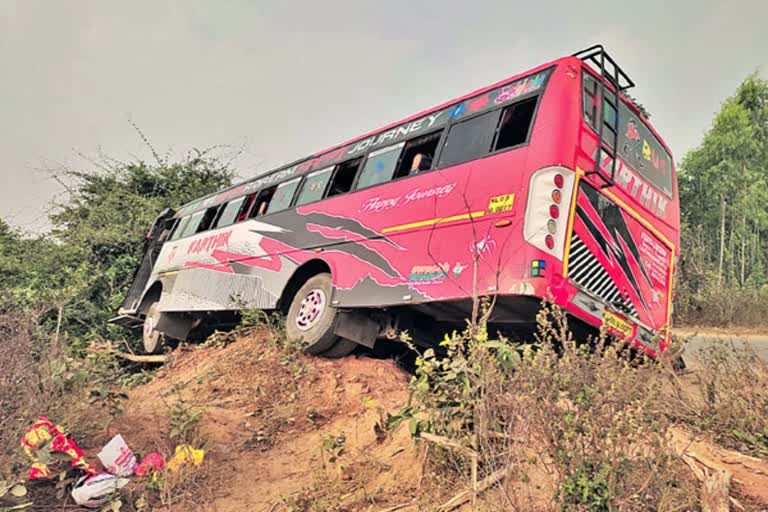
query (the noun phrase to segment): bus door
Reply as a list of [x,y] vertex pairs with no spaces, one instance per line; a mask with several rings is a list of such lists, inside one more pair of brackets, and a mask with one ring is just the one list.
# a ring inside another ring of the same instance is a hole
[[134,275],[133,281],[120,311],[123,315],[136,313],[139,307],[141,298],[162,247],[169,235],[174,223],[175,210],[167,208],[159,215],[150,229],[147,234],[144,249],[145,254],[140,265]]

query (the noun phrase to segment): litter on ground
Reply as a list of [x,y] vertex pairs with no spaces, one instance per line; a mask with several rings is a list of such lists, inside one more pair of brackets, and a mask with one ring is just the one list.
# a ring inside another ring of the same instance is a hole
[[117,434],[106,444],[98,454],[99,459],[108,473],[114,474],[121,477],[127,477],[132,475],[137,464],[137,459],[121,435]]
[[50,454],[54,452],[61,452],[72,458],[71,467],[81,469],[91,475],[96,474],[95,468],[86,462],[82,451],[73,439],[68,438],[62,426],[56,425],[44,416],[40,416],[21,439],[21,444],[25,452],[32,462],[31,468],[28,474],[30,480],[46,478],[51,474],[48,465],[51,459]]
[[112,474],[104,473],[100,474],[91,476],[85,476],[78,480],[71,493],[74,500],[77,504],[89,507],[98,507],[104,504],[109,500],[104,497],[120,489],[129,483],[128,479],[118,477]]
[[192,464],[197,465],[201,464],[204,458],[204,450],[194,448],[190,445],[179,445],[176,446],[174,455],[168,463],[167,466],[169,471],[176,471],[181,466],[187,464]]

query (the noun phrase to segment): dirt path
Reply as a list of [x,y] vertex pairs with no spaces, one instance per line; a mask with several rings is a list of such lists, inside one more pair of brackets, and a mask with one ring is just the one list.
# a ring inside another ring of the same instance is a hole
[[684,357],[688,365],[695,369],[698,365],[701,352],[715,346],[724,345],[729,347],[742,348],[749,346],[753,350],[764,360],[768,361],[768,328],[762,329],[722,329],[689,327],[674,330],[675,334],[687,338]]

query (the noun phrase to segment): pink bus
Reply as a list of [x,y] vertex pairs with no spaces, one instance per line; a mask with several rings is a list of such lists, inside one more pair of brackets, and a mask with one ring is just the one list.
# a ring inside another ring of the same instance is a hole
[[148,250],[115,322],[142,328],[146,352],[159,351],[165,338],[185,339],[192,328],[221,314],[248,308],[284,311],[288,336],[303,339],[307,352],[336,358],[407,328],[412,332],[461,321],[469,315],[474,294],[497,297],[491,322],[512,328],[532,326],[543,299],[549,298],[566,310],[575,325],[593,329],[605,324],[611,333],[653,355],[665,349],[670,321],[674,266],[679,250],[679,207],[674,163],[668,148],[638,108],[623,94],[634,82],[599,45],[498,82],[230,188],[161,214],[149,235]]

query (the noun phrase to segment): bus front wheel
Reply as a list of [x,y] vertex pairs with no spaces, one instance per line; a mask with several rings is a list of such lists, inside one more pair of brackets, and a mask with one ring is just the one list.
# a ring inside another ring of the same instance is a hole
[[144,320],[142,341],[145,353],[150,354],[158,353],[163,347],[164,343],[164,334],[156,328],[161,314],[159,308],[159,303],[156,301],[149,306]]
[[313,355],[319,355],[335,346],[342,339],[334,333],[334,328],[337,321],[338,313],[336,309],[331,306],[332,286],[331,275],[327,273],[320,273],[308,279],[295,295],[290,305],[286,321],[286,334],[290,340],[299,339],[303,341],[303,351]]

